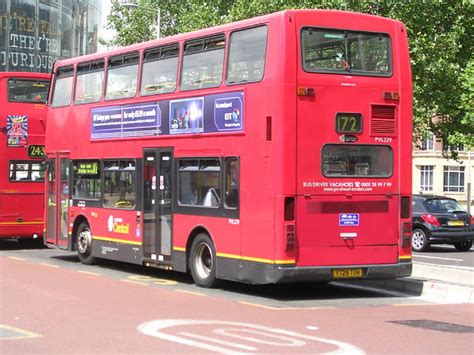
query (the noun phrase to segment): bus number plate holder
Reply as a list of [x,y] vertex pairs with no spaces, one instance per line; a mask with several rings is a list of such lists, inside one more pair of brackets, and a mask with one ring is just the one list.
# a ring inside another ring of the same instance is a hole
[[352,268],[350,269],[333,269],[332,272],[332,276],[335,278],[356,278],[363,277],[364,273],[362,268]]

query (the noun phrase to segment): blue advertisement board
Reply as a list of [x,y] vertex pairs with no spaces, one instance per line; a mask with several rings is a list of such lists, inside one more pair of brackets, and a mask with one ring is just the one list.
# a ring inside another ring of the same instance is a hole
[[177,135],[228,132],[240,132],[244,130],[244,96],[243,92],[228,93],[175,100],[167,100],[129,105],[100,107],[91,109],[91,140],[152,136]]

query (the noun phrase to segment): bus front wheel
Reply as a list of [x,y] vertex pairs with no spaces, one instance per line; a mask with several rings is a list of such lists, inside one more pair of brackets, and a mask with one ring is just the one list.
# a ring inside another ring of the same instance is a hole
[[96,258],[92,256],[92,236],[90,228],[88,224],[83,221],[79,226],[76,233],[77,248],[78,254],[80,261],[84,264],[90,265],[95,263]]
[[190,267],[192,278],[197,286],[209,288],[216,285],[216,257],[214,245],[207,234],[201,233],[194,240],[191,247],[190,260]]

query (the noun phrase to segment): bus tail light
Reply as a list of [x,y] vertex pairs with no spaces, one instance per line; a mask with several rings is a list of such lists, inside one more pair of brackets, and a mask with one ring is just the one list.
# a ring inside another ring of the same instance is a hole
[[295,225],[293,224],[287,224],[285,227],[286,243],[285,250],[288,251],[293,251],[295,248],[296,240]]
[[404,197],[401,197],[401,201],[400,216],[402,219],[406,219],[411,218],[410,207],[411,206],[410,197],[406,196],[402,196]]
[[395,101],[399,101],[400,99],[400,94],[397,92],[384,92],[383,95],[383,99],[386,100]]
[[403,222],[402,225],[402,247],[405,248],[410,246],[411,245],[412,229],[412,223],[410,222]]
[[287,221],[293,221],[295,218],[295,198],[293,197],[287,197],[285,198],[284,215],[284,220]]

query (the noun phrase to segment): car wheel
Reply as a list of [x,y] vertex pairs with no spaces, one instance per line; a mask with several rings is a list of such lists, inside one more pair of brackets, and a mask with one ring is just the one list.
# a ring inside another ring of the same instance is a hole
[[454,243],[454,247],[459,251],[469,251],[472,246],[473,242],[470,240],[465,242]]
[[412,239],[412,250],[415,251],[420,252],[425,251],[430,247],[427,232],[421,229],[417,228],[417,229],[413,230]]

